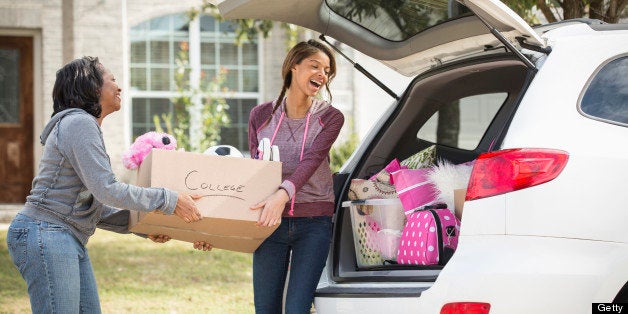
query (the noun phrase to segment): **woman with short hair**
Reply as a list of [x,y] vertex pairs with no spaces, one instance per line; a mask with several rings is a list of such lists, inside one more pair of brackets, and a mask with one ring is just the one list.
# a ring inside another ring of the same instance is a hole
[[[101,313],[100,305],[91,262],[85,245],[97,227],[121,233],[128,233],[129,210],[146,211],[159,211],[165,214],[174,214],[188,222],[199,221],[201,216],[191,196],[163,188],[144,188],[120,182],[115,177],[104,144],[101,127],[104,118],[121,108],[121,91],[112,73],[94,57],[84,57],[72,61],[57,71],[53,94],[53,115],[40,136],[44,148],[37,176],[33,179],[32,189],[22,210],[16,215],[8,229],[7,242],[11,258],[27,284],[33,313]],[[151,237],[153,241],[160,242],[159,238]]]

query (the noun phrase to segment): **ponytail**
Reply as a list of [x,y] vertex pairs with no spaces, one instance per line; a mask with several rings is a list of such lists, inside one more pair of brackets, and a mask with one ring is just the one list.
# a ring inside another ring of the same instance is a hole
[[285,78],[281,91],[278,98],[277,99],[269,116],[265,122],[261,125],[260,129],[268,124],[271,120],[273,115],[276,111],[281,105],[286,92],[291,82],[291,78],[292,76],[290,72]]

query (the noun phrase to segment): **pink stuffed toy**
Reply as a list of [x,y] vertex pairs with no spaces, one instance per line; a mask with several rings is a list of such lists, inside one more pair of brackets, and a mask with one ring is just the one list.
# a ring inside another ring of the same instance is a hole
[[176,150],[177,143],[175,138],[171,135],[164,133],[160,133],[152,131],[139,136],[129,148],[126,152],[124,152],[122,157],[124,166],[128,169],[134,169],[138,168],[144,159],[150,152],[153,148],[169,150]]

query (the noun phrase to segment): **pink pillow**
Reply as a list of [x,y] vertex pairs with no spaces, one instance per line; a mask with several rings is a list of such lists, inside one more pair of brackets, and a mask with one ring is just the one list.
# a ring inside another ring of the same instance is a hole
[[401,166],[398,160],[398,159],[395,158],[386,166],[379,172],[368,179],[370,180],[374,180],[386,183],[394,184],[394,180],[390,174],[401,169],[407,169],[407,167],[405,166]]
[[421,168],[419,169],[404,169],[393,172],[390,176],[393,178],[395,188],[405,210],[407,215],[416,209],[420,209],[427,205],[431,204],[436,201],[437,196],[437,192],[433,184],[429,179],[428,174],[429,168]]

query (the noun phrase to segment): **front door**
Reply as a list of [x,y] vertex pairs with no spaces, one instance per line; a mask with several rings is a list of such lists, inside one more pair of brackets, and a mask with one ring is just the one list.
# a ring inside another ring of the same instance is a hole
[[10,37],[0,36],[0,203],[23,203],[30,190],[34,172],[33,159],[33,37]]

